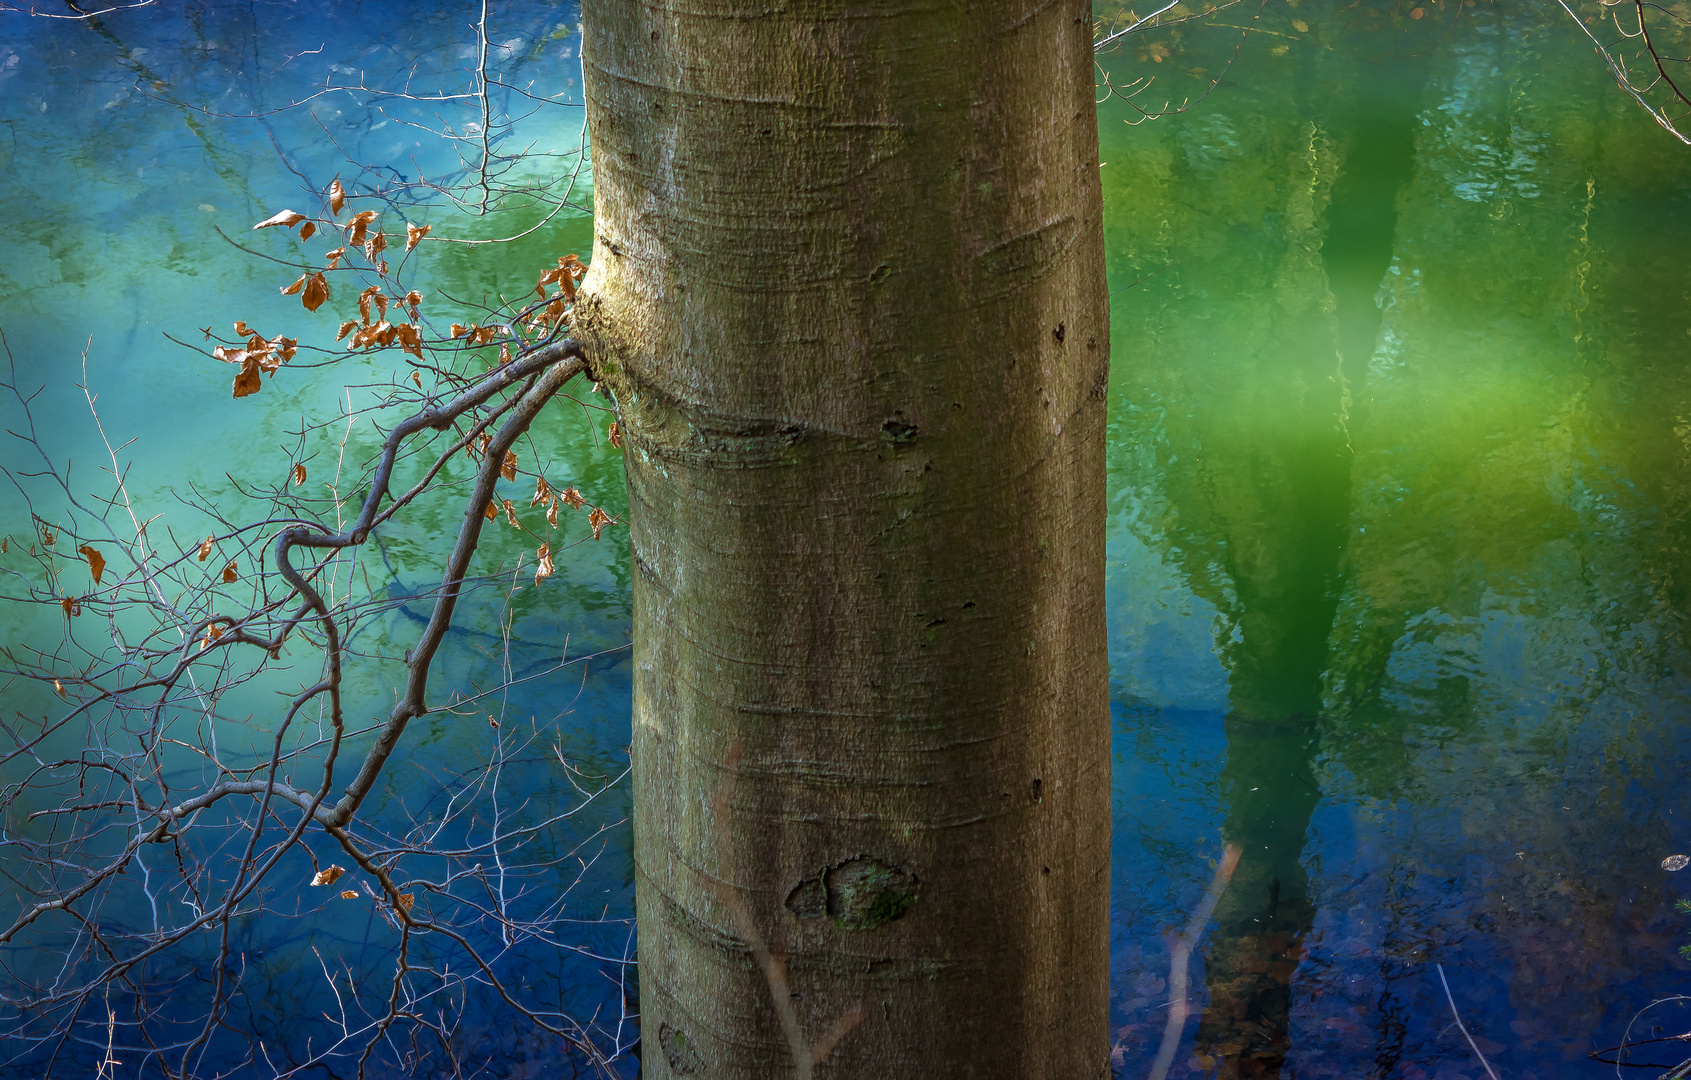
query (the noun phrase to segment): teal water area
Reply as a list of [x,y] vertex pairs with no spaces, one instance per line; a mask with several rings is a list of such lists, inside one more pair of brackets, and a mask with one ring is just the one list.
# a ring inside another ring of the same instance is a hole
[[[1217,88],[1186,111],[1144,125],[1121,100],[1099,106],[1112,309],[1109,596],[1115,775],[1111,1034],[1117,1076],[1148,1074],[1167,1023],[1171,949],[1230,844],[1242,855],[1191,963],[1193,1008],[1169,1076],[1455,1078],[1486,1075],[1452,1018],[1438,966],[1476,1046],[1509,1079],[1607,1075],[1586,1053],[1616,1044],[1638,1009],[1686,987],[1689,918],[1672,909],[1691,881],[1660,862],[1689,851],[1685,535],[1691,487],[1691,158],[1626,101],[1557,7],[1353,4],[1282,0],[1127,40],[1100,61],[1115,83],[1154,73],[1143,108]],[[424,243],[411,273],[439,330],[474,298],[530,290],[537,268],[591,243],[585,212],[477,214],[415,186],[465,181],[478,117],[466,103],[336,93],[284,110],[328,81],[426,93],[466,90],[480,5],[255,3],[154,6],[75,21],[0,13],[0,320],[45,452],[81,493],[110,493],[109,456],[80,385],[93,394],[134,503],[182,548],[205,534],[211,502],[235,519],[301,459],[316,485],[372,451],[377,413],[344,429],[292,433],[370,404],[400,363],[381,352],[330,370],[296,362],[249,399],[229,399],[230,369],[179,343],[235,319],[327,349],[345,299],[309,316],[276,289],[295,240],[248,227],[339,173],[359,203],[460,238],[536,231],[497,249]],[[557,574],[538,588],[480,588],[460,609],[436,687],[442,695],[532,674],[495,704],[417,724],[368,808],[373,828],[409,836],[476,791],[486,812],[439,839],[483,843],[491,819],[516,828],[579,802],[560,757],[591,775],[616,775],[628,737],[628,552],[615,526],[596,544],[580,515],[566,520]],[[303,853],[257,914],[235,921],[232,1008],[199,1066],[265,1075],[320,1053],[347,1002],[385,1002],[398,938],[366,901],[323,900]],[[511,851],[510,909],[546,931],[526,941],[475,940],[528,1003],[616,1024],[632,912],[625,791]],[[65,926],[0,951],[1,1076],[94,1074],[111,1040],[126,1075],[158,1075],[124,1002],[91,1004],[69,1041],[34,1042],[7,1003],[19,986],[47,984],[88,941]],[[352,712],[382,716],[459,508],[447,498],[388,526],[362,570],[388,611],[360,638]],[[418,941],[416,961],[459,974],[424,986],[457,1055],[494,1076],[572,1075],[580,1061],[518,1020],[447,948]],[[578,10],[542,2],[493,6],[489,34],[500,78],[538,94],[579,102]],[[589,398],[549,409],[534,440],[549,473],[620,516],[621,466]],[[13,440],[0,457],[17,482],[0,490],[5,596],[51,586],[26,553],[32,511],[52,523],[61,505],[30,445]],[[182,726],[261,753],[280,692],[317,677],[316,656],[301,649]],[[197,945],[146,969],[153,1037],[186,1040],[199,1030],[217,951]],[[519,123],[508,146],[537,146],[536,179],[575,168],[581,110],[548,104]],[[97,632],[48,605],[4,604],[0,632],[9,648]],[[380,1074],[445,1071],[443,1049],[408,1032],[381,1047]],[[54,710],[52,688],[12,680],[1,687],[7,724]],[[139,936],[167,893],[120,892],[102,916]],[[500,532],[486,549],[488,567],[510,567],[532,544]],[[1691,1027],[1674,1004],[1640,1021],[1655,1036]],[[13,803],[5,840],[32,835],[20,818],[40,805]],[[454,147],[422,129],[446,122],[470,139]],[[521,115],[531,98],[496,92],[497,106]],[[5,427],[22,431],[22,407],[5,402]],[[0,848],[8,883],[25,875]],[[354,1060],[311,1073],[351,1076]]]

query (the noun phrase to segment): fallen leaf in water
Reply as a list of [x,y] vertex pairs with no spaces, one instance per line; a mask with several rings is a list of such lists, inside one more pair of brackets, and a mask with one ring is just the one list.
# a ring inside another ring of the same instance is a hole
[[84,545],[78,549],[88,560],[95,585],[100,584],[101,579],[105,565],[105,560],[99,551],[88,545]]
[[1292,25],[1295,30],[1300,33],[1307,33],[1309,29],[1309,25],[1305,22],[1301,20],[1293,20]]
[[281,226],[285,228],[290,228],[295,224],[306,219],[306,215],[291,210],[285,209],[251,227],[256,230],[274,226]]
[[1424,17],[1425,13],[1424,8],[1416,7],[1409,12],[1409,17],[1413,20],[1418,20]]
[[337,865],[331,865],[315,873],[311,882],[312,887],[316,887],[333,884],[344,874],[345,870]]
[[1683,854],[1675,854],[1664,859],[1660,864],[1662,869],[1671,872],[1676,872],[1691,864],[1691,858]]

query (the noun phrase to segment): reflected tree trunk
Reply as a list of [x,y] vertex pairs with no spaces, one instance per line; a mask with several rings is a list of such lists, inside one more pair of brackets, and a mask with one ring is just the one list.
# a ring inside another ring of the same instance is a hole
[[1221,777],[1226,809],[1222,836],[1244,852],[1231,885],[1219,904],[1204,975],[1210,1001],[1198,1027],[1197,1050],[1225,1078],[1279,1077],[1291,1046],[1292,979],[1317,911],[1302,860],[1310,818],[1321,797],[1315,774],[1331,634],[1341,589],[1351,510],[1350,380],[1365,370],[1381,322],[1374,296],[1390,264],[1395,226],[1394,202],[1410,165],[1422,61],[1395,59],[1364,67],[1362,105],[1336,115],[1325,133],[1341,163],[1327,196],[1319,234],[1321,298],[1306,295],[1303,310],[1282,317],[1290,346],[1272,376],[1282,413],[1288,418],[1281,439],[1256,443],[1238,464],[1253,514],[1228,521],[1223,543],[1237,606],[1236,639],[1226,653],[1232,710],[1226,720],[1227,760]]

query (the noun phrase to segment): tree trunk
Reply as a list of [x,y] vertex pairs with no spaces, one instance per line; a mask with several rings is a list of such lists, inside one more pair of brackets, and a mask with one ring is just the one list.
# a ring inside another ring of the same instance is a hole
[[597,214],[594,260],[576,319],[624,431],[633,548],[635,843],[644,1068],[650,1077],[1089,1078],[1106,1076],[1110,726],[1104,619],[1104,448],[1108,334],[1088,6],[1078,0],[992,4],[718,0],[586,3],[584,56]]

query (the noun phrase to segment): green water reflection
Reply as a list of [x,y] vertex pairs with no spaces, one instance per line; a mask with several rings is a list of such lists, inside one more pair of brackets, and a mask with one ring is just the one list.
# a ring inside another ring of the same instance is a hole
[[[1132,611],[1111,642],[1121,696],[1175,717],[1218,713],[1225,762],[1207,800],[1220,837],[1195,837],[1185,891],[1152,920],[1178,927],[1223,840],[1244,849],[1240,868],[1217,910],[1204,969],[1208,1003],[1182,1067],[1232,1076],[1477,1075],[1481,1066],[1452,1034],[1430,961],[1452,967],[1487,1046],[1518,1075],[1562,1075],[1563,1058],[1614,1043],[1630,1009],[1680,984],[1670,938],[1672,885],[1655,863],[1686,841],[1678,776],[1686,763],[1685,541],[1691,400],[1690,159],[1612,89],[1599,65],[1547,11],[1431,4],[1413,21],[1400,8],[1310,4],[1267,9],[1221,89],[1185,114],[1129,130],[1120,104],[1102,107],[1107,242],[1115,287],[1156,275],[1116,298],[1112,397],[1111,494],[1127,537],[1113,543],[1112,608]],[[1140,980],[1118,1011],[1118,1061],[1140,1054],[1161,1032],[1150,978],[1167,953],[1150,948],[1117,981]],[[1239,33],[1189,30],[1159,63],[1176,99],[1220,70]],[[1122,70],[1146,68],[1129,49]]]

